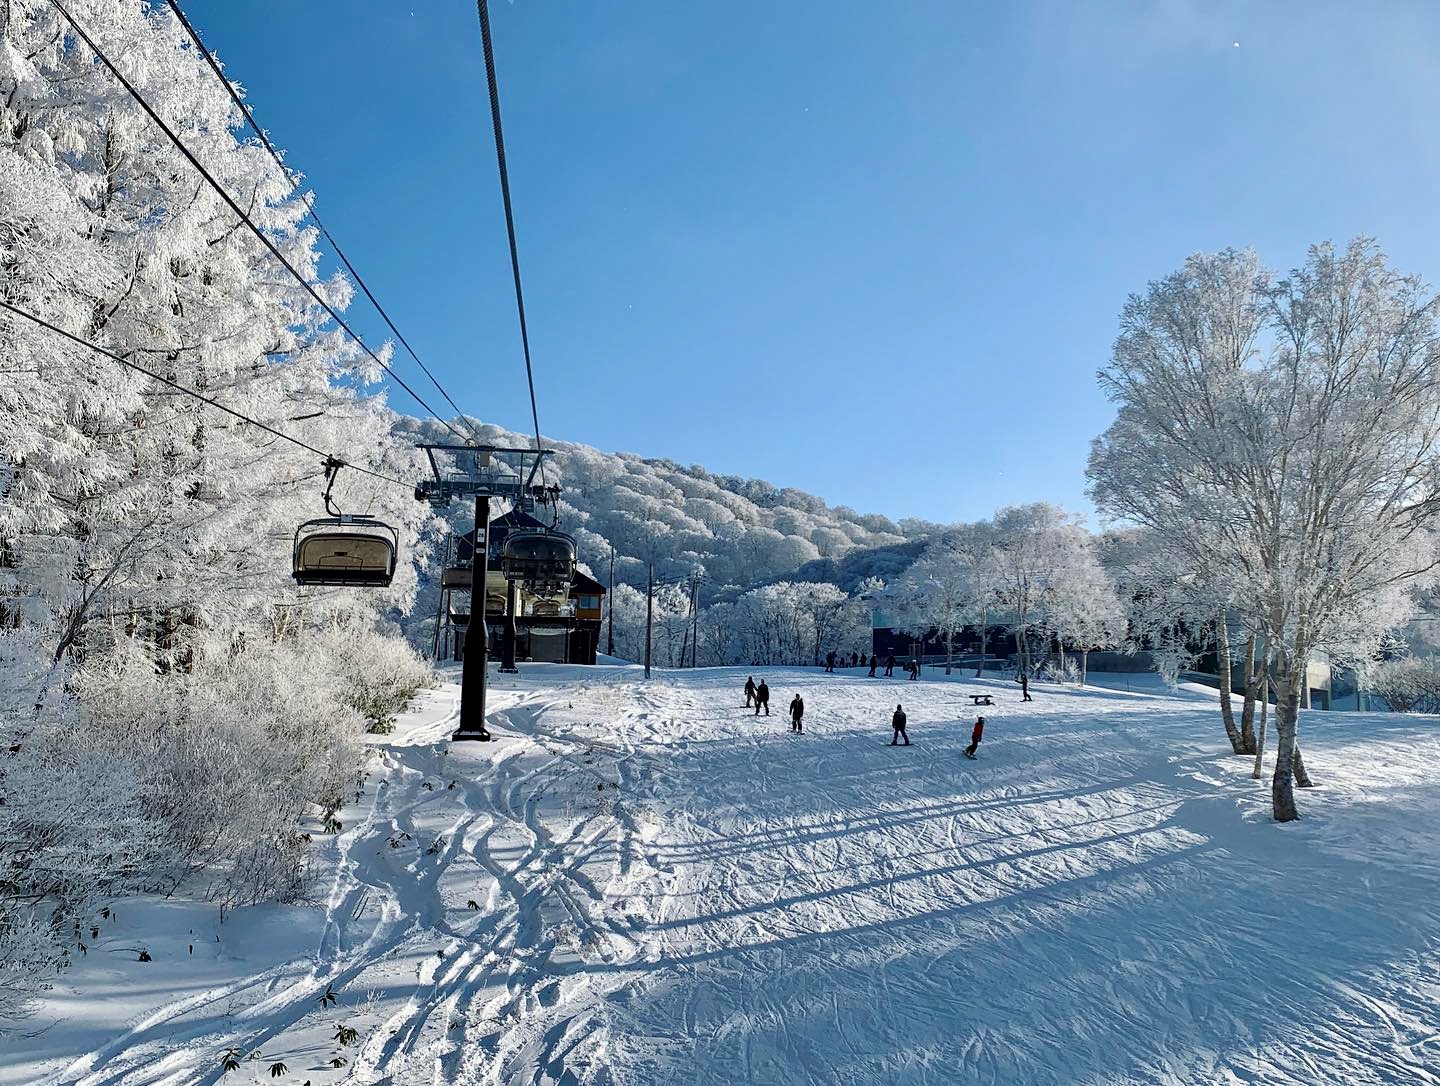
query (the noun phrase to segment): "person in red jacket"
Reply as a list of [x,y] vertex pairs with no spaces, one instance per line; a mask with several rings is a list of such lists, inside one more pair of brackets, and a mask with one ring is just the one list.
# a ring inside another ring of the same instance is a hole
[[967,757],[973,759],[976,757],[976,750],[982,738],[985,721],[983,716],[977,718],[972,731],[972,736],[970,745],[964,749],[963,753]]

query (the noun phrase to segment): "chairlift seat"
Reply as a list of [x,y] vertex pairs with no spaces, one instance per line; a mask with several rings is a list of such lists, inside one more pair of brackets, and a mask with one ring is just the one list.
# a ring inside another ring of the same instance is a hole
[[501,568],[505,578],[522,582],[532,594],[540,596],[558,596],[567,591],[574,580],[576,571],[576,543],[570,535],[547,529],[512,530],[504,539],[501,557]]
[[398,547],[398,531],[388,524],[371,518],[342,516],[312,520],[302,524],[296,531],[293,548],[292,577],[300,586],[384,588],[391,584],[395,573]]

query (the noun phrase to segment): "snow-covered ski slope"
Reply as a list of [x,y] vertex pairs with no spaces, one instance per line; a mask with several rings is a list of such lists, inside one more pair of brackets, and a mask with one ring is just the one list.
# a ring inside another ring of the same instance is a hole
[[[1226,754],[1211,692],[1037,687],[1030,706],[1005,682],[888,680],[785,669],[755,670],[773,689],[769,720],[740,708],[744,670],[661,673],[646,683],[636,669],[536,667],[492,695],[499,743],[448,746],[458,690],[442,686],[377,744],[366,795],[343,813],[345,832],[321,845],[330,874],[317,907],[238,910],[217,926],[214,910],[176,902],[122,902],[116,918],[26,1031],[0,1044],[0,1082],[102,1085],[270,1082],[274,1062],[286,1064],[285,1083],[514,1083],[1440,1083],[1440,727],[1434,719],[1312,712],[1304,717],[1307,762],[1322,787],[1303,795],[1303,821],[1277,827],[1247,760]],[[997,695],[977,761],[962,759],[974,713],[965,694],[984,687]],[[890,748],[888,718],[904,702],[914,746]],[[807,702],[805,735],[790,734],[785,709],[797,690]],[[222,1075],[222,1053],[234,1046],[242,1067]],[[333,1039],[342,1024],[358,1031],[354,1044]]]

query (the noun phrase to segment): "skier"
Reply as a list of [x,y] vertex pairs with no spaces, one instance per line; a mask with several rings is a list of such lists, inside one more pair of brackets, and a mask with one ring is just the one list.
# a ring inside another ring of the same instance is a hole
[[802,720],[804,712],[804,705],[802,697],[797,694],[790,704],[790,714],[792,721],[792,731],[799,733],[803,733],[803,727]]
[[963,751],[964,755],[972,760],[976,758],[976,751],[981,740],[983,733],[985,721],[984,716],[979,716],[976,721],[973,728],[971,742]]
[[766,717],[770,716],[768,707],[769,689],[763,677],[756,690],[755,697],[755,715],[759,715],[760,711],[763,705]]
[[877,668],[879,661],[878,655],[873,655],[870,659],[868,674],[868,677],[876,677]]
[[1028,702],[1033,701],[1028,689],[1028,675],[1022,671],[1019,678],[1020,683],[1022,687],[1022,702]]
[[893,669],[895,665],[895,658],[893,654],[886,656],[884,677],[893,677]]
[[835,669],[836,655],[834,651],[830,651],[826,657],[826,673],[834,673]]
[[745,698],[745,707],[750,707],[755,696],[756,688],[753,676],[749,676],[744,688]]
[[904,745],[911,745],[906,729],[907,718],[900,704],[898,704],[892,718],[893,737],[890,745],[896,745],[900,739],[904,738]]

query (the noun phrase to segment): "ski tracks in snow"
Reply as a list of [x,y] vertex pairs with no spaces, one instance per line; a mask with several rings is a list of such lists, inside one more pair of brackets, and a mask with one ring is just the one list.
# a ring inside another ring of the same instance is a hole
[[[1113,691],[1034,687],[1035,703],[1022,706],[1007,683],[893,681],[771,669],[775,717],[757,717],[739,703],[746,669],[705,669],[643,682],[635,671],[538,668],[492,692],[493,744],[450,744],[458,691],[441,687],[376,745],[367,794],[332,841],[324,918],[311,953],[216,985],[160,1007],[46,1079],[48,1086],[131,1086],[262,1082],[272,1060],[287,1062],[287,1081],[375,1086],[908,1083],[1440,1083],[1440,899],[1437,866],[1419,848],[1440,826],[1409,732],[1367,739],[1367,754],[1396,767],[1382,807],[1374,775],[1353,774],[1315,738],[1306,756],[1345,810],[1285,828],[1263,824],[1263,789],[1248,780],[1248,761],[1217,753],[1214,704]],[[982,686],[998,696],[977,763],[960,758],[974,712],[963,695]],[[888,716],[903,700],[915,746],[889,748]],[[790,734],[783,709],[795,689],[807,698],[806,734]],[[219,1057],[230,1046],[253,1058],[223,1077]],[[338,1025],[356,1029],[356,1044],[336,1045]],[[1406,815],[1397,834],[1385,812],[1400,803]]]

